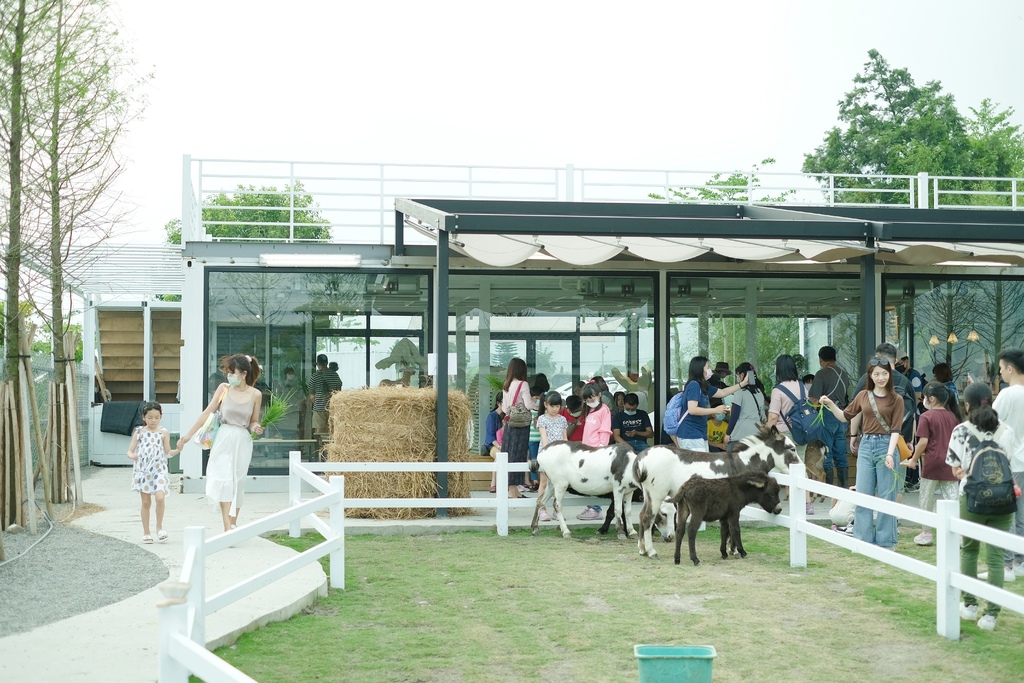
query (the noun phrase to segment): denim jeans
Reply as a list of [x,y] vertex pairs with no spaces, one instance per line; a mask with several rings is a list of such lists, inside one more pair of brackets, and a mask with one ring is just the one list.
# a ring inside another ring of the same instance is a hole
[[642,439],[626,439],[627,443],[632,447],[634,451],[638,454],[650,447],[647,441]]
[[828,448],[822,464],[827,473],[833,469],[833,463],[836,468],[848,468],[847,454],[846,423],[840,421],[829,411],[823,411],[824,429],[820,439]]
[[[869,434],[862,437],[860,441],[857,462],[856,482],[857,492],[876,496],[886,500],[895,501],[898,488],[897,473],[886,466],[885,461],[890,441],[890,436]],[[876,524],[873,520],[873,510],[858,506],[855,513],[854,534],[857,539],[891,549],[897,544],[897,518],[891,515],[878,513]],[[894,455],[895,462],[894,467],[898,467],[898,455]]]
[[[1010,529],[1015,514],[1011,513],[1000,515],[981,515],[969,512],[967,508],[967,499],[964,495],[960,500],[960,515],[961,519],[977,523],[988,527],[1005,531]],[[961,574],[976,578],[978,559],[981,541],[963,536],[961,548]],[[1004,583],[1003,566],[1003,551],[999,548],[986,543],[986,563],[988,570],[988,584],[1002,588]],[[988,602],[984,614],[994,616],[999,616],[1000,605]],[[977,597],[969,593],[962,592],[962,598],[965,605],[978,605]]]

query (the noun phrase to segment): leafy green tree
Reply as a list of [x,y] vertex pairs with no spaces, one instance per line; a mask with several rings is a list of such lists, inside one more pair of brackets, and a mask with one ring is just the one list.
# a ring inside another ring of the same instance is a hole
[[500,341],[495,344],[494,352],[491,361],[493,366],[502,366],[507,367],[508,363],[517,355],[518,348],[515,342],[507,341]]
[[702,187],[688,188],[668,188],[668,196],[652,193],[648,194],[650,198],[668,201],[672,203],[747,203],[752,196],[758,203],[775,204],[784,202],[796,190],[786,190],[777,195],[765,195],[754,192],[762,183],[757,175],[764,167],[777,163],[774,158],[765,158],[758,164],[754,164],[750,172],[735,172],[724,177],[722,173],[714,174]]
[[[312,196],[305,192],[301,181],[295,181],[294,190],[287,183],[282,191],[270,186],[260,187],[239,185],[234,193],[221,193],[205,199],[201,214],[208,235],[218,238],[264,239],[330,240],[330,221],[323,216]],[[175,218],[164,225],[168,243],[181,244],[181,221]]]
[[[892,67],[877,50],[871,50],[862,71],[853,78],[854,86],[839,103],[839,125],[826,132],[822,144],[805,156],[803,171],[810,174],[915,175],[920,172],[941,176],[1007,176],[1019,171],[1023,150],[1019,128],[1010,124],[1013,109],[1001,110],[989,100],[984,100],[979,109],[972,109],[973,118],[965,117],[956,109],[954,95],[944,92],[938,80],[918,85],[907,69]],[[839,178],[835,201],[846,203],[909,203],[906,179]],[[943,204],[993,203],[992,197],[948,194],[943,197]],[[942,190],[985,190],[970,181],[943,181]],[[1010,189],[994,186],[990,189]]]

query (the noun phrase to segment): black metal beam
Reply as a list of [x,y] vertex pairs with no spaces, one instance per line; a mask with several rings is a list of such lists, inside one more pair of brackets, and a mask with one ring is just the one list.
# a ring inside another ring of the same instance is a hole
[[741,218],[742,205],[733,204],[710,205],[706,204],[679,204],[657,203],[533,201],[412,198],[404,201],[411,201],[444,213],[455,215],[482,214],[552,216],[662,217],[677,218]]
[[872,235],[875,229],[870,222],[825,219],[805,221],[780,220],[757,220],[730,218],[665,218],[643,217],[502,215],[473,215],[459,214],[451,217],[447,225],[452,232],[468,234],[537,235],[542,243],[544,235],[584,235],[598,237],[639,236],[689,238],[805,239],[860,240]]

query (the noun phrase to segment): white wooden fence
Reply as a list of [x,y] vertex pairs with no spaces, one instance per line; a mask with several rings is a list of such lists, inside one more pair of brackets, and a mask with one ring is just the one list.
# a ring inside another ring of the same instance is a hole
[[[966,537],[1024,554],[1024,538],[959,519],[959,501],[938,501],[935,513],[807,479],[803,464],[791,466],[789,475],[774,474],[779,483],[790,486],[788,515],[774,515],[748,507],[744,512],[749,517],[764,520],[790,529],[790,561],[792,567],[807,567],[807,536],[814,537],[922,577],[936,583],[937,615],[937,633],[955,641],[960,635],[959,603],[961,590],[968,591],[981,599],[996,602],[1004,608],[1024,614],[1024,597],[960,573],[960,536]],[[805,506],[805,491],[817,493],[935,528],[936,561],[935,565],[837,533],[807,520]]]
[[[282,511],[207,539],[204,526],[186,527],[183,535],[185,555],[178,581],[170,581],[160,586],[166,597],[160,604],[159,653],[159,680],[163,683],[186,683],[191,672],[211,683],[240,683],[254,681],[206,649],[205,620],[207,616],[282,578],[330,553],[330,586],[343,589],[344,545],[343,525],[344,481],[341,476],[328,482],[308,472],[298,473],[321,494],[310,500],[293,505]],[[287,525],[291,528],[304,518],[324,536],[323,542],[206,598],[205,575],[205,558],[234,545]],[[326,523],[314,514],[324,508],[329,508],[329,518]],[[292,462],[299,462],[299,452],[291,452]]]
[[[508,499],[508,474],[528,471],[527,463],[509,463],[504,452],[492,462],[303,463],[297,451],[290,453],[289,505],[286,510],[205,540],[203,527],[188,527],[185,531],[185,557],[180,578],[160,586],[167,598],[160,603],[159,670],[161,683],[184,683],[192,672],[210,683],[245,683],[253,680],[205,649],[205,616],[281,578],[296,569],[330,553],[330,587],[344,589],[344,506],[364,508],[495,508],[497,535],[507,537],[509,508],[536,506],[536,499]],[[790,487],[788,514],[773,515],[748,506],[743,515],[790,529],[790,562],[792,567],[807,567],[807,537],[814,537],[922,577],[936,583],[937,633],[954,641],[960,637],[959,601],[961,589],[1024,615],[1024,597],[962,574],[959,570],[960,536],[966,537],[1024,554],[1024,538],[959,519],[958,501],[939,501],[935,513],[807,479],[803,465],[792,465],[788,475],[774,474],[779,483]],[[806,520],[805,491],[821,494],[934,528],[937,555],[935,565],[857,540]],[[496,495],[492,498],[401,499],[397,498],[344,498],[344,475],[325,479],[321,475],[346,472],[496,472]],[[209,598],[205,598],[205,557],[242,541],[287,525],[291,536],[299,537],[303,520],[321,533],[326,541]],[[303,501],[303,482],[319,495]],[[326,523],[314,513],[326,507],[331,511]]]

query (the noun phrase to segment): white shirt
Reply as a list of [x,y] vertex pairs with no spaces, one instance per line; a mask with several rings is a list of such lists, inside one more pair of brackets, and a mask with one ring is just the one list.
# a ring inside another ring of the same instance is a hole
[[[999,416],[1000,423],[1008,425],[1017,435],[1024,435],[1024,386],[1018,385],[1013,385],[1000,390],[993,403],[993,408]],[[1024,440],[1018,440],[1016,449],[1006,451],[1010,456],[1012,473],[1024,472]]]

